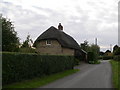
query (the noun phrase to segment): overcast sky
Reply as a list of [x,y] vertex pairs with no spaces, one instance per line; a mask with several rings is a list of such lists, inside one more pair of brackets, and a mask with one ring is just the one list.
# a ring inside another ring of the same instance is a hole
[[85,41],[86,40],[88,40],[89,44],[95,43],[95,38],[98,38],[98,45],[100,46],[101,50],[101,51],[105,51],[106,49],[110,49],[110,43],[113,46],[118,43],[118,1],[120,0],[4,0],[0,1],[0,13],[2,13],[4,17],[10,18],[13,23],[15,27],[15,32],[16,30],[18,34],[18,38],[19,36],[22,43],[26,38],[26,37],[29,33],[34,42],[35,40],[40,34],[46,30],[51,26],[55,26],[57,28],[59,22],[61,22],[64,28],[64,32],[65,32],[73,37],[78,43],[79,44]]

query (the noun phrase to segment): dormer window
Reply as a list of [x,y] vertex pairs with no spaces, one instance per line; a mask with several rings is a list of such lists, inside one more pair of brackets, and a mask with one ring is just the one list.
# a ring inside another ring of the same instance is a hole
[[51,40],[46,40],[46,45],[51,45]]

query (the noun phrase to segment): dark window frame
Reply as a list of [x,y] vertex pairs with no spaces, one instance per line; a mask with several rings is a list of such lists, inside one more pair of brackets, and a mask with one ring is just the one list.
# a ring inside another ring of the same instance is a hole
[[46,45],[51,45],[52,43],[52,41],[50,40],[46,40]]

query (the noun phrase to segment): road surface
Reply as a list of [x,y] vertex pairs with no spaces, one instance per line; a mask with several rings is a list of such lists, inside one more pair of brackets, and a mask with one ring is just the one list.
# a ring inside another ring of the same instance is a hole
[[101,61],[101,64],[83,64],[79,66],[78,66],[74,68],[80,69],[80,71],[76,73],[71,75],[55,81],[49,84],[39,88],[112,88],[112,82],[111,78],[112,74],[111,66],[109,62],[110,61]]

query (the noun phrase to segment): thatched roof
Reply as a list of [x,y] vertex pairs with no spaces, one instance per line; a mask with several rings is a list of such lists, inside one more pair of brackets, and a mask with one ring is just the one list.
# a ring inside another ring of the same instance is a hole
[[80,48],[77,42],[70,36],[64,32],[63,32],[60,30],[59,30],[56,28],[52,26],[51,27],[41,34],[35,41],[33,45],[35,48],[37,43],[38,42],[42,40],[46,40],[51,39],[57,40],[61,45],[63,47],[74,49],[80,50]]

